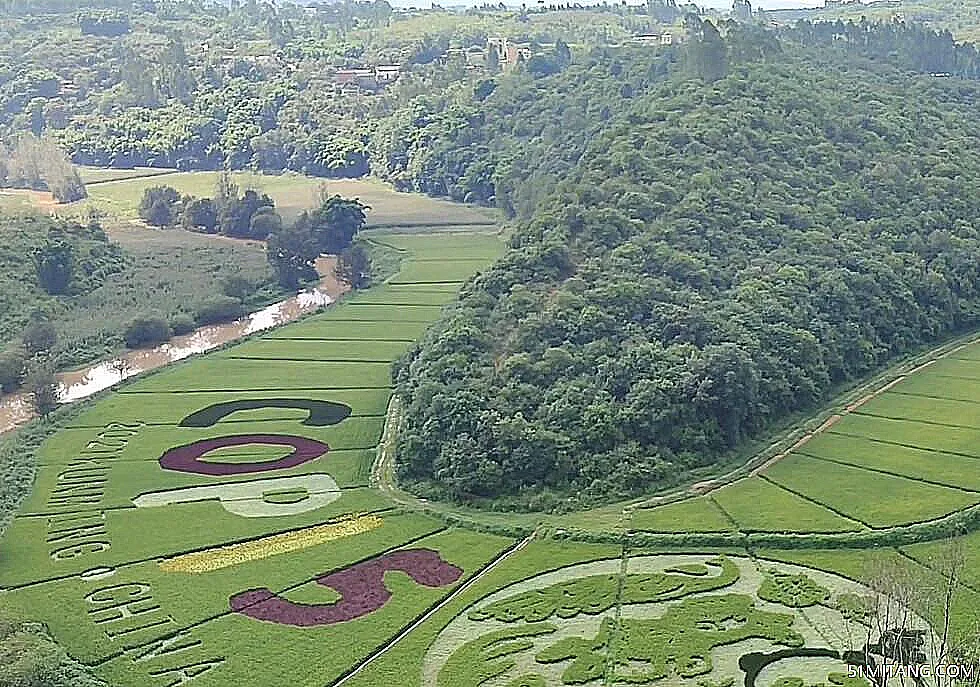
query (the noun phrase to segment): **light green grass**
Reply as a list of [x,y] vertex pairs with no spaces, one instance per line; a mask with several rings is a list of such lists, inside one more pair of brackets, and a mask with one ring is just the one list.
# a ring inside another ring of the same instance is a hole
[[403,234],[373,235],[372,239],[411,253],[416,259],[429,260],[461,261],[472,260],[492,260],[502,255],[505,249],[505,242],[501,236],[495,233],[483,232],[470,232],[437,235]]
[[442,306],[436,305],[403,305],[365,304],[356,302],[342,305],[323,319],[343,319],[353,321],[415,322],[423,322],[430,323],[438,319],[442,311]]
[[853,531],[862,529],[860,523],[848,520],[818,505],[804,499],[758,477],[751,477],[736,482],[712,493],[712,497],[738,524],[742,531],[777,532],[830,532]]
[[432,260],[426,261],[408,260],[404,261],[400,272],[389,281],[393,284],[417,284],[459,282],[465,281],[479,271],[489,266],[491,260],[479,259],[463,261],[440,261]]
[[410,347],[410,342],[388,341],[331,341],[258,339],[221,352],[213,357],[224,358],[242,358],[271,360],[312,361],[346,361],[353,362],[362,361],[373,362],[394,360]]
[[861,407],[859,411],[844,418],[841,423],[850,422],[852,417],[859,417],[870,415],[895,419],[906,419],[943,425],[958,425],[980,429],[980,416],[977,412],[975,402],[931,398],[895,393],[885,393]]
[[928,377],[940,376],[971,380],[980,382],[980,360],[948,357],[937,361],[924,370],[916,374],[922,374]]
[[959,359],[976,361],[980,361],[980,343],[975,343],[965,347],[953,353],[947,357],[954,359]]
[[[404,548],[427,548],[438,551],[443,558],[464,570],[464,576],[454,584],[439,588],[420,586],[401,573],[388,573],[384,582],[393,595],[381,609],[362,617],[342,624],[307,628],[295,628],[256,620],[237,614],[229,614],[200,626],[194,633],[209,647],[235,647],[223,652],[227,659],[220,667],[195,679],[195,683],[207,687],[224,687],[230,684],[274,684],[283,675],[298,676],[290,683],[306,687],[330,684],[359,661],[388,641],[399,631],[475,573],[511,542],[506,539],[451,529],[413,543]],[[103,668],[103,675],[114,682],[124,679],[126,684],[156,684],[146,678],[150,671],[173,665],[182,658],[178,654],[136,665],[129,659],[120,659]],[[319,590],[297,588],[297,596],[309,603]],[[325,571],[322,566],[312,568],[296,581],[302,581]],[[319,596],[326,604],[333,598],[328,590]],[[408,684],[403,680],[390,684]],[[308,587],[319,586],[309,582]]]
[[[214,404],[239,400],[293,397],[342,403],[351,407],[353,417],[384,415],[391,393],[388,389],[335,389],[318,391],[304,391],[297,394],[279,391],[173,393],[168,391],[141,393],[136,397],[126,393],[110,393],[90,409],[71,421],[68,427],[100,429],[111,423],[177,424],[186,416]],[[299,422],[309,416],[306,410],[286,408],[269,408],[236,412],[227,416],[216,424],[233,433],[245,423],[260,420],[278,420]]]
[[346,321],[316,317],[276,330],[265,337],[269,339],[284,339],[345,340],[359,339],[413,341],[422,335],[429,325],[425,322],[396,322]]
[[[357,198],[369,205],[368,224],[414,225],[443,224],[493,223],[496,217],[491,211],[438,200],[421,195],[401,193],[376,180],[328,180],[295,174],[267,175],[245,172],[234,172],[231,178],[242,188],[253,188],[270,196],[285,219],[292,220],[301,212],[316,206],[320,187],[324,186],[328,193]],[[163,184],[171,186],[183,194],[205,197],[213,197],[219,176],[219,172],[181,172],[159,177],[121,179],[89,186],[89,199],[59,209],[59,213],[79,214],[93,207],[120,219],[135,219],[145,189]]]
[[734,530],[732,524],[722,511],[707,497],[699,497],[653,508],[642,508],[634,510],[629,528],[636,530],[654,532],[726,532]]
[[872,441],[867,439],[831,434],[825,434],[814,439],[800,451],[804,454],[833,460],[863,467],[960,488],[980,491],[980,459]]
[[269,361],[205,358],[189,364],[179,365],[164,373],[149,376],[124,389],[123,394],[147,391],[208,391],[265,390],[369,388],[391,386],[390,363],[360,362]]
[[975,379],[943,377],[932,372],[936,366],[931,366],[925,370],[910,376],[892,388],[891,393],[898,393],[909,394],[919,397],[946,399],[980,403],[980,378]]
[[885,443],[905,445],[923,449],[956,453],[980,458],[980,428],[954,427],[912,420],[886,418],[874,416],[852,414],[845,417],[826,434],[830,436],[843,435],[864,437]]
[[836,464],[792,454],[767,470],[764,475],[782,486],[801,494],[846,516],[878,528],[928,521],[972,505],[980,500],[980,495]]
[[458,288],[454,285],[434,285],[435,288],[426,289],[384,284],[375,288],[353,294],[344,301],[348,304],[405,305],[418,305],[441,306],[454,302]]
[[[105,168],[80,166],[76,167],[82,180],[85,184],[94,184],[143,177],[165,176],[175,173],[175,169],[141,167],[129,169]],[[163,180],[158,183],[165,183]]]
[[32,213],[37,211],[30,194],[22,191],[8,189],[4,189],[0,191],[0,212],[16,214],[27,213]]

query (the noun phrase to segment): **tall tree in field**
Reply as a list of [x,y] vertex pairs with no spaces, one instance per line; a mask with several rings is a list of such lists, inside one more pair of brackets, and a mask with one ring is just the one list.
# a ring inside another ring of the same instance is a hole
[[726,43],[713,23],[709,21],[703,21],[693,15],[688,18],[688,24],[693,37],[689,44],[689,58],[696,74],[706,82],[712,82],[724,77],[728,71],[728,57]]
[[46,368],[41,368],[31,374],[27,385],[35,411],[42,417],[46,417],[59,406],[59,385],[52,371]]
[[57,343],[57,332],[53,324],[45,314],[36,310],[31,316],[31,320],[23,332],[21,337],[23,345],[28,355],[36,357],[46,355]]
[[371,261],[368,253],[360,242],[355,242],[339,255],[336,270],[337,276],[349,284],[355,289],[367,288],[370,284]]
[[315,260],[320,254],[317,242],[312,233],[309,215],[304,213],[297,219],[296,223],[270,236],[267,242],[267,258],[277,275],[280,285],[289,289],[295,289],[302,283],[316,278]]
[[168,227],[174,224],[178,215],[177,206],[181,199],[179,192],[171,186],[162,185],[146,188],[138,209],[140,218],[152,226],[163,227]]
[[328,195],[324,188],[321,192],[321,205],[310,216],[312,232],[321,252],[339,254],[349,246],[366,221],[365,211],[371,208],[355,199],[345,199],[338,195]]
[[[900,558],[882,559],[871,565],[867,584],[872,594],[866,605],[868,639],[864,647],[866,663],[873,664],[886,676],[889,669],[902,665],[920,664],[927,661],[933,665],[977,665],[980,655],[980,617],[973,624],[956,622],[968,609],[960,595],[966,591],[964,577],[968,573],[966,552],[962,539],[952,539],[936,544],[921,566]],[[931,675],[923,677],[918,687],[976,687],[980,678],[976,671],[966,679],[932,671]],[[920,615],[929,619],[932,628],[926,627]]]

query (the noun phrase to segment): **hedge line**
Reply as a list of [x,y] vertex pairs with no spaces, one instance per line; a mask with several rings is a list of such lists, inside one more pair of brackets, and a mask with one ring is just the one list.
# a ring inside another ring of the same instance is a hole
[[965,535],[980,528],[980,504],[935,520],[873,531],[830,533],[693,533],[596,532],[572,528],[551,528],[541,533],[552,538],[640,547],[715,546],[737,546],[743,548],[814,549],[856,549],[904,546]]

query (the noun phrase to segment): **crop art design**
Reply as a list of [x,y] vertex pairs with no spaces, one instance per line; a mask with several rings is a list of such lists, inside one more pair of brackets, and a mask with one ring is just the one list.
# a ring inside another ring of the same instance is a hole
[[238,412],[271,408],[308,410],[308,416],[300,423],[307,426],[321,427],[340,423],[351,415],[352,409],[347,405],[330,401],[295,398],[273,398],[271,399],[245,399],[213,404],[184,417],[178,426],[185,427],[210,427]]
[[[293,468],[323,456],[329,451],[329,446],[322,442],[301,436],[265,434],[247,434],[206,439],[168,450],[160,457],[159,461],[162,468],[170,470],[216,476],[244,474]],[[253,444],[293,447],[293,452],[279,460],[247,463],[227,463],[209,462],[202,460],[207,454],[220,449]]]
[[443,560],[438,552],[428,549],[408,549],[390,553],[317,578],[317,584],[334,590],[342,596],[338,602],[326,604],[304,604],[293,602],[265,588],[244,591],[229,598],[231,610],[255,619],[298,627],[324,626],[350,621],[381,609],[393,596],[383,580],[386,572],[397,571],[408,575],[415,583],[432,588],[445,587],[457,581],[463,573],[462,569]]
[[443,687],[517,686],[554,687],[594,683],[644,685],[690,684],[737,687],[760,687],[825,684],[870,687],[864,679],[846,679],[855,657],[889,644],[882,640],[865,648],[865,641],[875,633],[862,610],[870,593],[859,584],[840,577],[788,564],[764,564],[747,558],[685,555],[654,555],[605,560],[569,566],[509,585],[471,605],[448,624],[429,647],[424,660],[422,684]]

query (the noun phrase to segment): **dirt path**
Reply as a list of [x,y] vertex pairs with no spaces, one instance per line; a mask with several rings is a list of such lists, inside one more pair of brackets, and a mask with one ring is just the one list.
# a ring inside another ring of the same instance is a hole
[[[909,377],[971,344],[980,342],[980,338],[977,338],[934,357],[926,362],[900,375],[894,379],[846,406],[841,413],[833,415],[817,428],[803,436],[789,448],[785,450],[751,471],[750,476],[757,476],[777,463],[791,453],[801,447],[820,434],[826,431],[845,416],[859,409],[875,398],[888,391]],[[942,350],[946,345],[935,350],[929,354],[934,355],[935,351]]]

